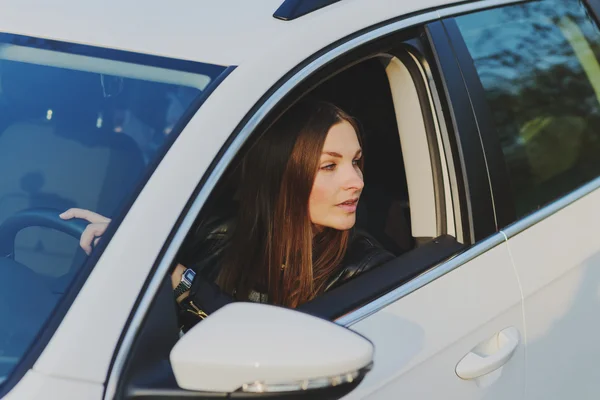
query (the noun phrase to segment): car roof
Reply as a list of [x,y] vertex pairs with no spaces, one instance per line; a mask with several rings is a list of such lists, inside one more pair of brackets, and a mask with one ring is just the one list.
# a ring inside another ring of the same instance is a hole
[[325,30],[336,30],[340,38],[367,27],[395,17],[453,3],[457,0],[343,0],[291,21],[282,21],[272,16],[284,0],[145,0],[141,2],[114,0],[91,1],[71,0],[3,0],[0,16],[0,32],[10,33],[144,53],[221,65],[238,65],[251,58],[263,56],[268,48],[277,43],[280,50],[285,41],[300,35],[314,41],[315,51],[329,44],[319,42],[319,36],[313,33]]

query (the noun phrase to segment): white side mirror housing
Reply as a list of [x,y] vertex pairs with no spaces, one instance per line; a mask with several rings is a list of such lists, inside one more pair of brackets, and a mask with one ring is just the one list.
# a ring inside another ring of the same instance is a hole
[[252,393],[269,392],[292,392],[336,386],[362,379],[372,364],[374,348],[371,342],[346,328],[313,316],[285,308],[262,304],[239,302],[225,306],[194,327],[177,342],[170,354],[171,363],[178,385],[183,389],[199,391],[231,393],[237,391]]

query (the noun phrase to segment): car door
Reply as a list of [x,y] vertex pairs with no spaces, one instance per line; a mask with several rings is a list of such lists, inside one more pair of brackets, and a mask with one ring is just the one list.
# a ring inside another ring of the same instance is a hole
[[479,244],[453,260],[442,264],[406,285],[392,292],[368,307],[375,313],[357,322],[352,320],[361,318],[361,310],[342,319],[342,323],[373,341],[376,350],[373,370],[361,385],[348,398],[388,399],[392,398],[513,399],[523,398],[524,382],[524,338],[520,292],[511,264],[507,245],[499,234]]
[[449,23],[456,47],[464,47],[462,64],[481,81],[470,89],[489,107],[489,114],[479,116],[480,126],[489,134],[498,134],[506,168],[498,166],[493,189],[513,211],[505,214],[499,220],[522,285],[527,335],[527,399],[595,399],[600,389],[598,359],[600,355],[600,325],[596,317],[599,306],[600,268],[600,241],[597,228],[600,223],[600,179],[600,136],[598,132],[600,109],[600,70],[599,57],[600,33],[593,17],[595,9],[580,1],[549,0],[507,6],[459,17]]

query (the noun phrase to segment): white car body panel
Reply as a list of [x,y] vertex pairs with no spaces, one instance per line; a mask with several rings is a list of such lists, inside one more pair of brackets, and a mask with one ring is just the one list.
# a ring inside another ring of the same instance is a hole
[[393,398],[454,399],[508,399],[515,400],[523,398],[525,379],[525,356],[523,339],[510,361],[497,372],[471,380],[462,380],[455,373],[456,364],[477,345],[508,327],[516,327],[523,337],[524,325],[522,310],[521,293],[506,243],[502,241],[497,246],[365,319],[350,327],[371,340],[375,346],[374,369],[346,399],[389,399]]
[[88,400],[100,399],[104,390],[104,386],[100,384],[81,381],[70,379],[64,379],[42,374],[33,370],[29,370],[21,379],[17,385],[2,399],[7,400],[38,399],[53,400],[75,399]]
[[[455,3],[457,1],[439,0],[405,1],[389,0],[347,0],[332,5],[293,21],[281,21],[271,17],[283,0],[262,0],[258,1],[232,0],[215,2],[208,0],[178,0],[176,5],[158,0],[146,0],[141,11],[139,3],[110,0],[97,3],[72,0],[61,0],[50,2],[39,0],[5,0],[0,18],[0,31],[70,42],[224,65],[238,65],[255,59],[270,62],[286,53],[309,55],[337,40],[380,22],[419,11]],[[302,43],[302,47],[291,45],[290,41]],[[310,48],[308,54],[303,54],[306,47]]]
[[[569,398],[584,399],[596,399],[600,390],[598,361],[600,357],[600,321],[597,317],[600,306],[600,235],[598,229],[600,225],[600,189],[599,188],[509,239],[509,246],[522,283],[527,325],[528,399],[556,400]],[[599,179],[583,187],[583,191],[600,186]],[[506,229],[507,235],[511,236],[511,231],[519,228],[517,223],[513,228]]]

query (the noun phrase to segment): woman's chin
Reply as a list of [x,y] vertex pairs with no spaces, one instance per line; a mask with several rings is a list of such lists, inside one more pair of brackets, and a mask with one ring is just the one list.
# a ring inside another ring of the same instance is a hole
[[356,219],[353,215],[352,217],[348,217],[343,220],[339,221],[336,221],[329,226],[337,230],[343,231],[352,229],[355,225],[356,221]]

